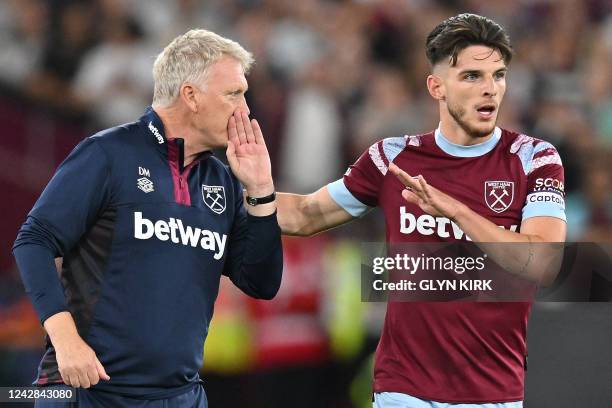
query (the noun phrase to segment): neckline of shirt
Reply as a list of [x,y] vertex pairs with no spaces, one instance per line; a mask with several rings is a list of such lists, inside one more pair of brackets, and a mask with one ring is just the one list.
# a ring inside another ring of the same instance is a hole
[[[159,116],[152,106],[148,106],[145,110],[145,112],[141,120],[146,128],[145,132],[150,134],[149,139],[167,158],[168,154],[168,149],[175,148],[179,148],[177,141],[184,139],[175,137],[171,138],[167,138],[165,134],[164,124]],[[198,153],[198,154],[192,163],[194,163],[206,159],[214,154],[212,150],[205,150]],[[182,145],[179,149],[183,149]]]
[[436,145],[446,153],[452,156],[468,158],[471,157],[478,157],[486,154],[493,150],[501,138],[502,130],[496,126],[492,136],[486,141],[478,144],[466,146],[452,143],[443,135],[439,127],[436,129],[434,134]]

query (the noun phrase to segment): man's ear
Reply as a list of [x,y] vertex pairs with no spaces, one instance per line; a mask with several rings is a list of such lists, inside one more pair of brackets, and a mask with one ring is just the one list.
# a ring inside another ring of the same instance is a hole
[[443,101],[446,100],[444,83],[440,77],[431,73],[427,78],[427,88],[430,94],[434,99]]
[[191,111],[194,113],[198,113],[198,102],[196,96],[198,89],[193,85],[187,82],[186,82],[181,85],[180,90],[180,96],[183,101],[189,109]]

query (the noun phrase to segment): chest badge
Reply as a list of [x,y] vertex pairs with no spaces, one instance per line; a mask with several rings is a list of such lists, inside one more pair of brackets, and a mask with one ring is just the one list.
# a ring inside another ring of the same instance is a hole
[[202,195],[204,204],[210,208],[214,213],[219,214],[223,213],[226,208],[226,200],[225,191],[223,186],[212,186],[202,185]]
[[154,186],[153,182],[146,177],[142,177],[138,179],[137,180],[137,187],[145,193],[149,193],[154,191]]
[[506,181],[485,181],[484,186],[484,190],[485,202],[490,209],[497,213],[501,213],[509,208],[513,201],[514,195],[514,182]]

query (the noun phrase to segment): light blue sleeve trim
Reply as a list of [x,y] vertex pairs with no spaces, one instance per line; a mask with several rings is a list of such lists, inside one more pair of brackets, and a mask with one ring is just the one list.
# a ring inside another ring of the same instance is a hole
[[373,208],[364,204],[352,195],[345,185],[343,179],[340,179],[327,185],[328,190],[332,199],[353,217],[361,217]]
[[547,203],[529,203],[523,207],[522,214],[522,220],[534,217],[541,216],[545,216],[558,218],[564,220],[562,221],[567,221],[565,211],[563,207],[558,204],[549,202]]

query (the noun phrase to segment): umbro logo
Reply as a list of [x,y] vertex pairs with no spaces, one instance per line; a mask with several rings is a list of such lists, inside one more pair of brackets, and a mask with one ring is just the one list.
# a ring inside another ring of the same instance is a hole
[[154,191],[154,186],[153,182],[147,177],[150,177],[150,171],[147,169],[139,166],[138,171],[139,176],[144,176],[137,179],[137,187],[146,193],[149,193]]
[[137,187],[146,193],[149,193],[154,191],[154,186],[152,181],[145,177],[144,177],[137,179]]

